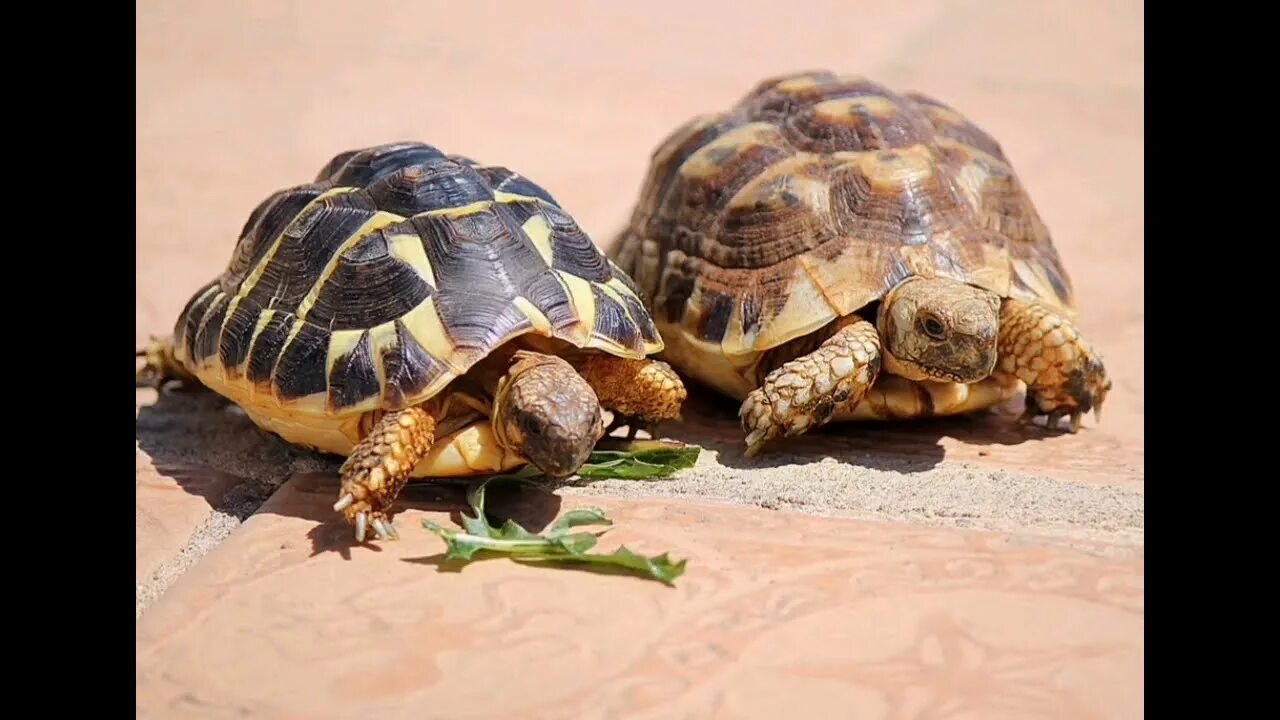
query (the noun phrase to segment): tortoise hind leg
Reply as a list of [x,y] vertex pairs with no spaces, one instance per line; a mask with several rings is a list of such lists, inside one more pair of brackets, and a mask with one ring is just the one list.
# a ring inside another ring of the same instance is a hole
[[583,358],[578,365],[578,370],[597,395],[601,405],[615,413],[614,423],[606,430],[606,434],[623,425],[628,426],[630,438],[641,428],[652,433],[657,423],[678,418],[688,392],[680,378],[667,362],[651,359],[630,359],[604,354],[592,354]]
[[370,526],[382,541],[399,537],[387,514],[398,494],[407,482],[413,469],[434,443],[436,418],[421,405],[400,410],[388,412],[377,418],[370,430],[355,447],[341,468],[342,481],[339,499],[333,509],[342,513],[354,527],[357,542],[363,542]]
[[195,377],[191,375],[175,357],[173,351],[172,339],[153,336],[147,347],[136,351],[135,357],[144,358],[144,365],[135,373],[135,386],[152,386],[158,388],[170,380],[179,380],[186,384],[198,383]]
[[850,316],[837,323],[835,332],[813,351],[783,364],[767,374],[761,387],[751,392],[741,406],[739,414],[746,433],[747,457],[756,456],[768,440],[780,436],[794,436],[826,423],[838,412],[848,411],[860,402],[878,375],[881,359],[879,334],[873,324],[856,316]]
[[1027,385],[1025,422],[1047,414],[1047,427],[1055,429],[1063,417],[1069,415],[1071,432],[1078,432],[1083,414],[1092,410],[1099,418],[1102,404],[1112,385],[1108,378],[1101,358],[1088,341],[1083,338],[1070,321],[1051,308],[1040,303],[1007,298],[1001,308],[996,373],[1023,381]]

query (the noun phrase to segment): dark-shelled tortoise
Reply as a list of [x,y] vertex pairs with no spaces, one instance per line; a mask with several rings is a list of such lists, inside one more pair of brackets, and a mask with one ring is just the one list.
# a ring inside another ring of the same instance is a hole
[[292,443],[346,456],[337,505],[363,542],[369,527],[383,540],[396,536],[387,513],[408,478],[460,476],[506,471],[531,462],[554,479],[572,475],[604,434],[602,407],[633,427],[676,417],[686,394],[669,365],[646,357],[664,347],[631,279],[610,262],[544,188],[503,167],[483,165],[420,143],[395,143],[339,154],[324,166],[315,182],[275,192],[250,214],[226,271],[196,292],[177,320],[172,338],[159,338],[145,351],[139,379],[195,381],[239,404],[256,424]]
[[996,140],[953,109],[919,93],[898,93],[862,77],[806,72],[767,79],[726,112],[697,117],[676,130],[657,148],[630,224],[617,247],[615,259],[644,292],[666,348],[664,356],[685,378],[699,380],[738,400],[749,456],[776,436],[792,436],[834,420],[909,418],[974,411],[1006,401],[1026,385],[1026,420],[1047,414],[1050,427],[1069,415],[1071,431],[1078,430],[1082,413],[1099,410],[1111,385],[1098,352],[1076,331],[1072,284],[1044,224]]

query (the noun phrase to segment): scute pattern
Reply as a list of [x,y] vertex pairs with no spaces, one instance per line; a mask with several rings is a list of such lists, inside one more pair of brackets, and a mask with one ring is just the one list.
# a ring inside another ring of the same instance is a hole
[[614,277],[614,270],[605,257],[571,217],[558,208],[548,206],[542,213],[549,226],[552,244],[555,249],[552,268],[561,272],[567,272],[592,282],[605,283]]
[[502,342],[527,331],[637,359],[663,348],[634,283],[610,262],[546,190],[512,170],[445,153],[427,144],[405,142],[340,153],[323,166],[314,182],[275,192],[252,212],[225,272],[190,300],[174,329],[178,358],[207,383],[220,384],[237,396],[269,396],[290,412],[348,414],[376,408],[395,409],[423,401]]
[[485,167],[481,166],[476,166],[477,171],[494,191],[540,199],[553,206],[559,207],[559,203],[544,189],[531,181],[504,167],[496,166]]
[[366,235],[342,252],[336,265],[326,279],[307,315],[309,322],[335,330],[349,330],[369,327],[370,318],[386,315],[397,317],[406,313],[433,295],[434,290],[413,267],[391,254],[388,247],[387,235],[411,229],[402,223]]
[[623,304],[618,302],[599,285],[590,285],[596,311],[594,329],[598,336],[609,337],[625,346],[635,346],[641,344],[640,331],[630,317]]
[[294,310],[321,280],[331,260],[362,226],[373,218],[379,210],[367,193],[357,191],[325,197],[306,207],[282,233],[259,267],[260,272],[250,273],[235,291],[247,304],[266,309],[282,308]]
[[328,379],[331,403],[336,407],[352,406],[380,392],[377,373],[374,365],[373,350],[369,331],[365,330],[360,335],[354,346],[347,352],[334,359],[333,366]]
[[299,213],[326,189],[321,185],[309,184],[277,192],[256,208],[243,228],[240,241],[226,271],[220,280],[223,292],[234,292],[249,272],[261,262],[265,253],[273,247],[272,242]]
[[1071,284],[1044,225],[996,141],[949,106],[919,93],[898,93],[865,78],[810,71],[765,80],[724,113],[697,117],[674,132],[654,153],[638,206],[616,254],[619,265],[649,298],[657,323],[729,356],[764,352],[876,300],[910,273],[954,277],[1002,294],[1043,300],[1069,311],[1073,302]]
[[381,359],[386,380],[381,401],[389,407],[402,407],[412,403],[414,399],[440,379],[451,377],[449,369],[444,363],[427,352],[399,319],[394,323],[395,343],[384,351]]
[[289,312],[272,312],[255,339],[251,348],[247,369],[247,379],[257,387],[271,382],[276,363],[288,337],[288,333],[296,317]]
[[470,167],[442,158],[428,163],[405,166],[380,178],[369,186],[367,192],[378,209],[407,218],[439,208],[457,208],[493,199],[493,193],[484,177]]
[[325,391],[327,386],[326,359],[328,347],[329,334],[325,329],[306,323],[296,325],[297,330],[287,342],[278,360],[273,374],[277,396],[284,400],[300,398]]
[[412,221],[423,239],[428,259],[437,276],[441,295],[438,306],[441,319],[452,335],[453,343],[464,352],[481,353],[507,337],[529,329],[532,322],[512,301],[533,288],[537,291],[531,299],[540,309],[545,302],[546,311],[554,326],[574,321],[567,293],[551,276],[551,271],[540,259],[535,248],[512,223],[505,222],[506,211],[500,205],[490,205],[481,210],[458,217],[417,217]]

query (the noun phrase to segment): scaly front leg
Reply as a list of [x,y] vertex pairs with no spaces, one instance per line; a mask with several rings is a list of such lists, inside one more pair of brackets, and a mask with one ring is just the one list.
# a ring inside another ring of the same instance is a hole
[[397,495],[407,482],[414,467],[433,445],[436,418],[421,405],[384,414],[351,452],[341,469],[342,482],[339,501],[334,505],[334,510],[342,513],[354,525],[356,542],[364,542],[368,528],[372,526],[379,539],[387,540],[399,537],[387,514]]
[[996,372],[1022,380],[1027,386],[1025,421],[1046,414],[1048,428],[1056,428],[1063,416],[1070,415],[1071,432],[1078,431],[1083,413],[1093,410],[1099,420],[1101,407],[1112,384],[1107,377],[1101,357],[1069,321],[1053,309],[1041,303],[1009,299],[1002,304]]
[[778,436],[794,436],[826,423],[836,411],[853,408],[861,401],[879,373],[881,360],[880,339],[875,325],[856,316],[851,316],[842,320],[838,330],[814,351],[783,364],[767,375],[762,386],[750,393],[741,406],[739,414],[746,433],[747,457],[755,456],[767,441]]
[[605,434],[622,425],[629,426],[629,436],[633,438],[637,430],[644,429],[651,432],[658,422],[679,418],[682,406],[688,394],[680,378],[666,362],[652,359],[628,359],[605,354],[591,354],[577,362],[577,369],[595,392],[601,405],[615,413],[614,422]]

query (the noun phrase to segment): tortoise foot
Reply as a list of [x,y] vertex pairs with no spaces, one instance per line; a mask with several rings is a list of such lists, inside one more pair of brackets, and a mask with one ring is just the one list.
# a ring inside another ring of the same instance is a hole
[[417,463],[434,443],[435,418],[420,406],[385,414],[357,445],[341,468],[342,484],[338,500],[333,507],[336,512],[342,513],[353,526],[356,542],[363,543],[371,528],[379,540],[396,540],[398,535],[388,516],[388,511]]

